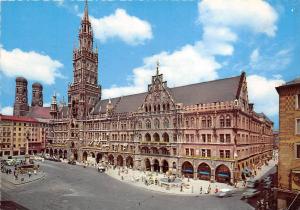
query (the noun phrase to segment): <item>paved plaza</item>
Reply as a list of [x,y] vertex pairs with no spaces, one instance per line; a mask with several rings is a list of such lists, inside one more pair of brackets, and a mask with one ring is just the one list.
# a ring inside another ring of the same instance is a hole
[[[40,165],[46,176],[38,181],[22,185],[14,185],[3,180],[1,184],[1,201],[12,201],[31,210],[75,209],[107,209],[111,210],[116,209],[170,209],[174,210],[179,209],[202,209],[231,210],[239,209],[243,210],[254,209],[246,203],[240,200],[241,196],[239,190],[233,197],[225,198],[218,198],[213,195],[201,195],[187,196],[172,195],[164,193],[151,191],[147,189],[130,184],[126,179],[122,182],[112,177],[114,175],[109,171],[110,176],[105,173],[98,173],[95,168],[86,168],[76,165],[69,165],[65,163],[61,163],[46,161]],[[185,192],[192,189],[184,189]]]

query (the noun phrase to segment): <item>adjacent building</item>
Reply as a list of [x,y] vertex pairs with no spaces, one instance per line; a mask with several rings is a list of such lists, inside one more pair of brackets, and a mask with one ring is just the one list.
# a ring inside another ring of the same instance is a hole
[[68,105],[59,105],[55,96],[53,95],[50,112],[52,118],[50,122],[50,130],[46,147],[46,152],[53,156],[95,163],[104,162],[115,165],[133,167],[137,169],[161,172],[171,170],[176,173],[195,178],[225,182],[233,182],[240,178],[241,173],[248,171],[254,171],[272,156],[273,140],[272,128],[274,124],[262,113],[255,113],[253,104],[249,103],[248,96],[246,74],[242,73],[235,77],[171,88],[167,84],[159,70],[159,64],[146,92],[137,94],[108,99],[101,99],[101,87],[98,83],[98,50],[93,47],[93,34],[86,4],[79,33],[79,47],[73,50],[73,81],[68,87]]
[[30,107],[28,101],[28,84],[27,80],[23,77],[17,77],[16,80],[15,99],[13,112],[13,116],[0,115],[0,148],[1,146],[0,156],[18,155],[22,155],[26,153],[27,142],[28,144],[28,150],[29,154],[39,153],[44,151],[46,139],[48,133],[49,121],[51,117],[50,112],[50,107],[43,107],[43,86],[39,83],[32,83],[32,102]]
[[28,148],[28,153],[31,154],[40,153],[44,151],[45,146],[48,127],[48,123],[41,122],[36,119],[31,117],[19,116],[14,116],[0,115],[0,146],[1,150],[0,152],[0,156],[25,155],[26,153],[26,148]]
[[295,209],[299,209],[300,203],[300,196],[298,196],[300,192],[300,77],[283,85],[276,88],[279,95],[279,152],[278,175],[278,209],[284,209],[290,206],[289,210]]

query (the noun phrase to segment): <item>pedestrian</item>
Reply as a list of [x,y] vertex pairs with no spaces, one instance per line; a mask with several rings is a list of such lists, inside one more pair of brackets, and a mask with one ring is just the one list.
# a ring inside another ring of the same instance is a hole
[[31,178],[31,171],[29,171],[28,174],[29,178]]
[[211,188],[210,183],[207,190],[207,194],[210,194]]
[[183,192],[183,185],[181,184],[180,188],[180,192]]
[[216,186],[215,190],[215,194],[218,193],[218,187]]
[[199,193],[202,194],[202,187],[201,185]]

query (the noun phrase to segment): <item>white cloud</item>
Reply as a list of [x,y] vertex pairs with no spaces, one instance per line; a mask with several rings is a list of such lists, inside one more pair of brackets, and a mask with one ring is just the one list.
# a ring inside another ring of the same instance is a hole
[[5,106],[7,107],[2,107],[4,108],[0,107],[0,113],[4,115],[13,115],[13,107],[9,106]]
[[152,29],[150,23],[149,23],[134,16],[130,16],[124,9],[117,9],[114,14],[107,16],[98,19],[90,15],[90,20],[92,24],[94,32],[95,38],[99,39],[102,43],[112,38],[116,38],[120,39],[126,43],[132,45],[142,44],[147,40],[152,39]]
[[51,105],[51,103],[49,101],[48,103],[44,103],[43,106],[44,107],[50,107]]
[[260,55],[259,50],[257,47],[255,50],[253,50],[250,56],[250,62],[252,63],[256,63],[258,60]]
[[63,64],[58,61],[53,59],[47,55],[40,54],[34,51],[26,52],[21,50],[17,48],[12,50],[13,51],[8,51],[1,47],[0,50],[1,55],[0,70],[3,74],[9,77],[23,76],[28,79],[40,81],[46,84],[55,84],[55,77],[63,77],[60,72],[59,69],[63,67]]
[[144,65],[133,70],[132,83],[127,86],[122,87],[118,87],[114,86],[108,89],[103,89],[103,98],[110,98],[118,96],[136,93],[146,91],[146,85],[151,83],[151,76],[155,74],[156,63],[159,59],[160,65],[160,72],[164,74],[164,78],[168,83],[169,87],[194,83],[210,80],[218,78],[216,70],[222,66],[216,62],[212,56],[203,55],[199,52],[195,46],[190,45],[186,45],[179,50],[171,53],[166,52],[162,52],[153,56],[145,58],[143,62]]
[[[180,49],[173,52],[167,52],[163,51],[152,56],[144,59],[143,65],[134,69],[129,84],[123,87],[113,86],[102,91],[105,98],[113,97],[141,92],[146,90],[146,85],[150,83],[151,77],[155,71],[155,64],[158,59],[161,64],[161,71],[168,82],[169,86],[175,86],[211,80],[218,78],[218,71],[226,62],[221,64],[216,61],[216,56],[231,56],[234,51],[234,44],[239,39],[238,34],[238,28],[245,28],[256,33],[263,33],[269,36],[274,36],[277,28],[276,26],[277,14],[273,8],[266,2],[259,0],[234,0],[230,1],[226,0],[205,0],[198,3],[199,15],[199,20],[203,28],[203,34],[201,39],[192,45],[187,44]],[[111,17],[117,16],[113,14]],[[102,39],[106,39],[105,35]],[[108,17],[105,17],[106,22]]]
[[233,44],[238,40],[238,29],[246,29],[249,31],[256,33],[263,33],[269,36],[275,36],[277,28],[276,24],[278,16],[276,12],[267,2],[260,0],[204,0],[198,3],[199,21],[203,26],[203,33],[202,40],[199,44],[202,46],[202,50],[212,55],[218,55],[229,56],[233,54],[234,50]]
[[279,101],[277,91],[276,93],[275,87],[279,86],[284,83],[284,80],[278,78],[278,74],[276,77],[269,79],[265,77],[257,75],[251,75],[247,77],[249,100],[254,103],[256,112],[263,112],[268,115],[270,116],[274,116],[278,114]]
[[233,29],[240,27],[245,27],[251,30],[256,33],[264,33],[269,36],[274,36],[278,27],[275,24],[277,20],[278,16],[276,12],[270,5],[267,1],[259,0],[204,0],[199,3],[198,7],[199,11],[199,21],[204,25],[209,25],[221,27],[228,27]]
[[269,71],[274,71],[278,72],[280,70],[284,69],[290,64],[292,57],[292,48],[283,48],[285,49],[281,49],[276,52],[265,52],[264,54],[260,53],[258,49],[256,49],[251,53],[250,58],[250,66],[251,70],[262,71],[260,70]]

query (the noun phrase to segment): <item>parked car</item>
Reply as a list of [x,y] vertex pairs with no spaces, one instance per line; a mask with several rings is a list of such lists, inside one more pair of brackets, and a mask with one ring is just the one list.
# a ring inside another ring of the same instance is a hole
[[98,172],[102,172],[101,173],[105,172],[105,167],[101,166],[98,167]]
[[44,162],[44,158],[39,156],[34,156],[34,160]]
[[256,188],[259,184],[259,180],[251,179],[249,179],[246,184],[246,187],[249,188]]
[[270,176],[265,177],[263,178],[263,182],[271,182],[272,180]]
[[214,194],[218,197],[222,197],[221,198],[225,197],[229,197],[233,195],[234,191],[232,189],[224,188],[222,189],[220,189],[218,193]]
[[243,192],[241,200],[242,199],[246,199],[251,198],[256,196],[261,192],[259,190],[255,189],[248,189],[244,192]]
[[75,165],[76,165],[76,161],[72,160],[70,160],[69,159],[68,164]]

